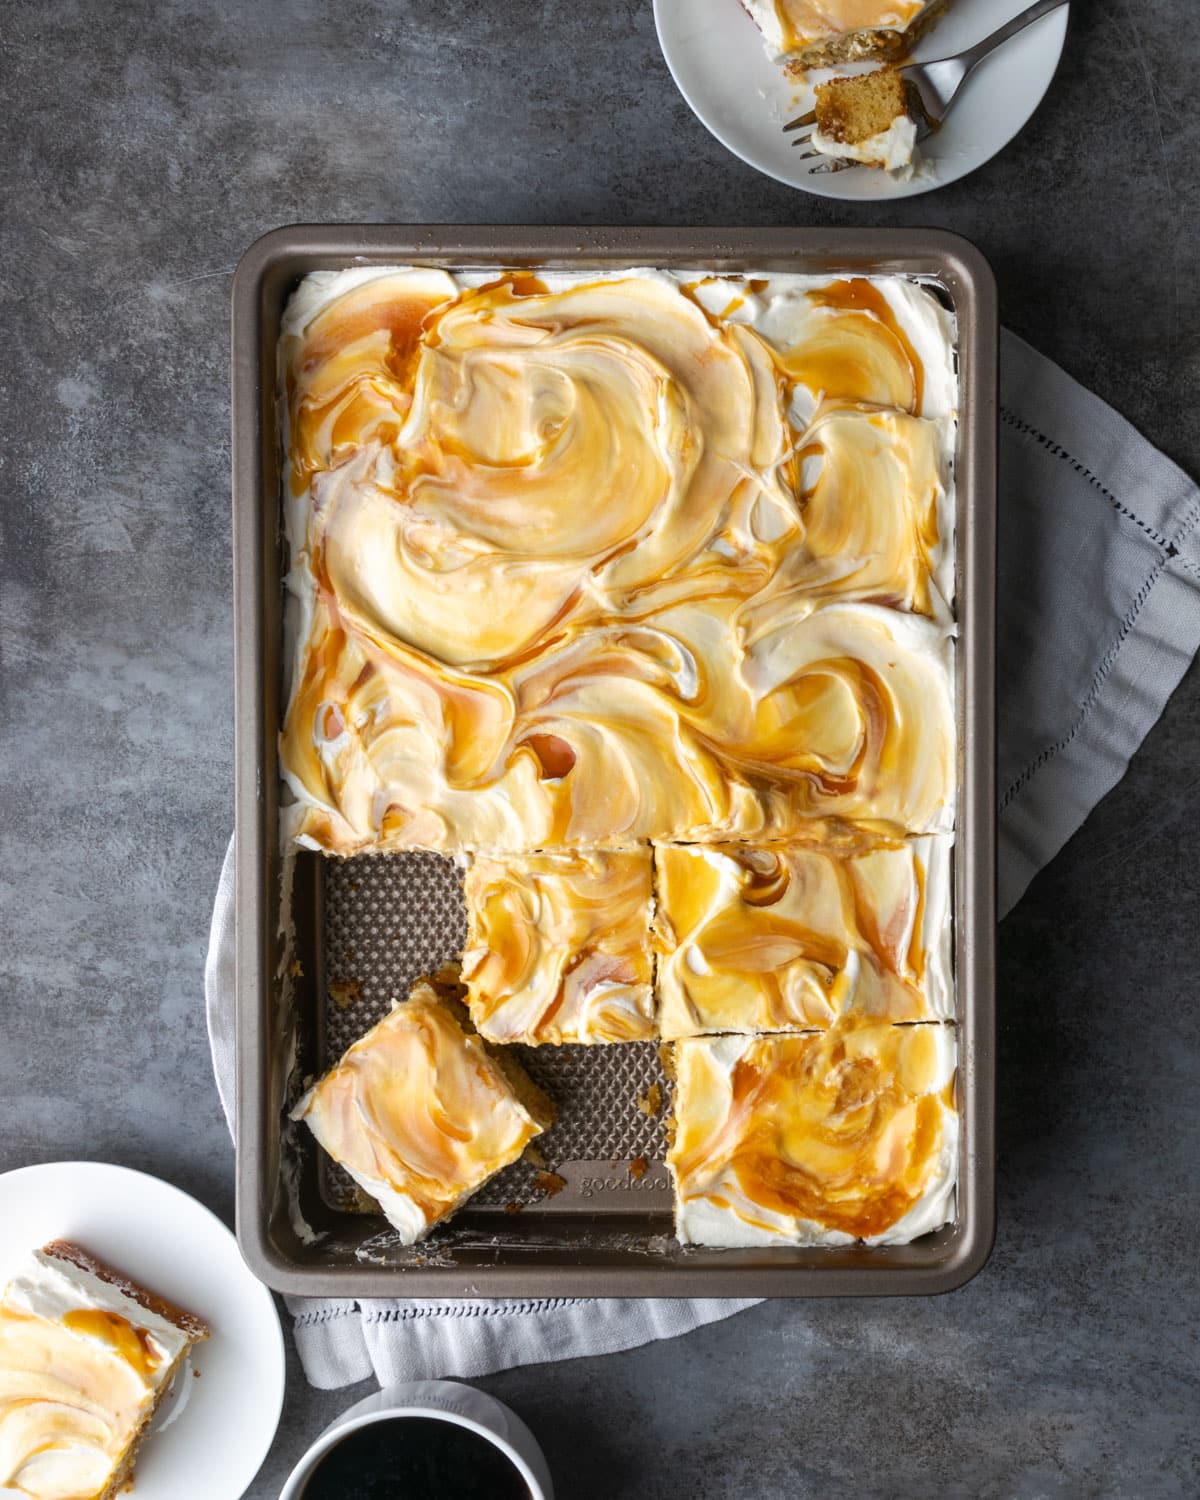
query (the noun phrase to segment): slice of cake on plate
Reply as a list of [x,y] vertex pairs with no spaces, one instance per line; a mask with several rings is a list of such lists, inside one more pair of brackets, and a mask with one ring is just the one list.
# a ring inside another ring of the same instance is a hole
[[464,881],[469,933],[462,966],[471,1018],[482,1037],[499,1043],[600,1043],[645,1040],[655,1035],[650,930],[652,899],[651,856],[649,847],[617,852],[584,851],[473,859]]
[[791,76],[815,68],[871,58],[895,59],[906,55],[949,7],[950,0],[741,0],[762,33],[768,55],[784,64]]
[[413,1243],[453,1212],[500,1170],[517,1160],[528,1143],[547,1129],[556,1114],[552,1103],[503,1049],[490,1050],[469,1028],[466,1012],[456,1000],[427,981],[418,981],[409,997],[349,1048],[338,1064],[302,1097],[291,1116],[306,1123],[320,1144],[379,1206],[406,1245]]
[[40,1500],[109,1500],[129,1484],[139,1441],[191,1348],[209,1335],[205,1324],[102,1262],[74,1242],[56,1241],[33,1253],[0,1294],[0,1492]]
[[671,1057],[675,1080],[673,1139],[667,1158],[675,1183],[677,1236],[681,1242],[718,1246],[838,1245],[860,1240],[872,1245],[905,1243],[940,1227],[953,1218],[959,1120],[953,1103],[956,1062],[955,1030],[943,1025],[897,1026],[853,1019],[821,1033],[780,1036],[696,1038],[675,1043]]

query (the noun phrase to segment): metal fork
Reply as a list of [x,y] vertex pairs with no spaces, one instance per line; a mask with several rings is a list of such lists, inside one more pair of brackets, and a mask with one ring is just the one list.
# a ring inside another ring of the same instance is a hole
[[[921,103],[923,117],[917,121],[917,142],[924,140],[941,124],[963,84],[984,57],[1035,21],[1066,4],[1069,0],[1036,0],[1033,4],[975,45],[954,56],[919,64],[912,64],[900,69],[901,77],[915,88]],[[863,164],[848,159],[832,158],[814,149],[801,153],[801,159],[824,158],[816,165],[808,169],[810,174],[836,172]],[[810,111],[787,122],[783,127],[785,133],[799,132],[791,144],[800,145],[810,141],[816,122],[815,111]]]

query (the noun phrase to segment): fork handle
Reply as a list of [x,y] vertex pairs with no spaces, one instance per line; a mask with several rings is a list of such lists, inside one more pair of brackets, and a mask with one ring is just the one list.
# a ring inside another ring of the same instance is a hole
[[1029,7],[971,48],[964,51],[960,56],[968,71],[992,51],[1035,21],[1066,4],[1069,0],[1036,0]]

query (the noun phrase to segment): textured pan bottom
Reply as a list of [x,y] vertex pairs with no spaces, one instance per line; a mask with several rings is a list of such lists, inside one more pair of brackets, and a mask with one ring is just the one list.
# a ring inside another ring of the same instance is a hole
[[[451,860],[436,854],[415,852],[322,862],[324,929],[321,1070],[328,1068],[399,999],[405,998],[414,980],[461,956],[467,935],[460,871]],[[662,1161],[666,1150],[666,1117],[670,1091],[654,1042],[611,1045],[514,1047],[515,1057],[558,1106],[558,1119],[537,1145],[550,1170],[567,1163],[593,1166],[597,1175],[610,1174],[613,1164]],[[508,1205],[537,1203],[548,1212],[556,1207],[536,1181],[540,1169],[524,1158],[499,1174],[472,1199],[472,1208],[503,1211]],[[329,1207],[340,1210],[357,1206],[357,1189],[348,1175],[321,1152],[321,1195]],[[637,1107],[657,1082],[663,1106],[652,1116]]]

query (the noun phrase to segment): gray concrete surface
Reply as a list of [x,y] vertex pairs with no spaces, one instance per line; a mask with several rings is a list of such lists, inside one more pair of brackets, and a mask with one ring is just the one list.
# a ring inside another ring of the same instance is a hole
[[[1192,472],[1200,471],[1200,321],[1195,264],[1200,202],[1192,0],[1076,0],[1066,60],[1044,109],[1001,159],[938,195],[872,211],[810,199],[754,174],[709,138],[678,97],[656,48],[649,1],[448,3],[9,0],[0,29],[0,98],[4,99],[0,232],[0,523],[3,527],[0,706],[0,1170],[65,1156],[111,1159],[164,1175],[230,1217],[233,1158],[208,1068],[200,978],[211,894],[231,820],[227,335],[228,276],[243,247],[270,226],[302,219],[940,225],[974,237],[997,267],[1006,322],[1108,398]],[[963,1293],[932,1301],[768,1305],[669,1345],[498,1376],[483,1383],[518,1408],[544,1441],[565,1500],[575,1497],[1195,1496],[1200,1490],[1196,1357],[1198,1182],[1197,823],[1200,674],[1193,669],[1128,775],[1001,929],[1000,1236],[989,1268]],[[293,1362],[283,1426],[251,1496],[273,1497],[291,1460],[330,1415],[361,1393],[312,1393]]]

